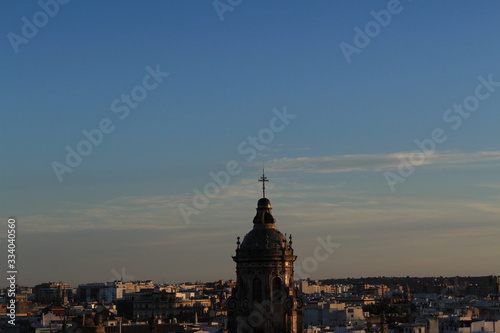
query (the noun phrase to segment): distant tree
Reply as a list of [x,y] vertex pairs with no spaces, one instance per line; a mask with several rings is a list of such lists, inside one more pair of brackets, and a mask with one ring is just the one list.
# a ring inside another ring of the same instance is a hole
[[368,312],[372,315],[382,315],[383,313],[388,314],[396,314],[401,315],[406,313],[401,307],[384,303],[380,303],[376,304],[365,305],[363,308],[363,312]]

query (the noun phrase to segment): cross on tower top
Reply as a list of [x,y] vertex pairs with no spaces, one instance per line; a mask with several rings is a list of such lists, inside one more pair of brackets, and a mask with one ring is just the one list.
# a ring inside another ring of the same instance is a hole
[[268,178],[265,175],[264,169],[263,167],[263,172],[262,176],[258,181],[262,182],[263,198],[265,198],[265,182],[269,182]]

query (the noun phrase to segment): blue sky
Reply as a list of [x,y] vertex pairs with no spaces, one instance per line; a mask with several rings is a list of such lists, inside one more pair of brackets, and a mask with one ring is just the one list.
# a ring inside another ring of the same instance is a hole
[[[0,10],[2,93],[0,204],[3,219],[17,217],[19,282],[27,285],[59,279],[73,284],[112,280],[121,271],[128,277],[171,282],[235,278],[232,257],[236,239],[250,230],[257,200],[261,195],[258,179],[264,162],[270,182],[267,190],[280,231],[293,234],[298,263],[314,254],[318,237],[330,236],[340,246],[310,274],[310,278],[386,275],[467,275],[500,274],[495,254],[499,247],[500,88],[483,86],[484,79],[500,83],[498,2],[432,1],[315,1],[233,2],[231,9],[218,14],[213,1],[74,1],[58,5],[58,11],[39,26],[35,36],[23,37],[23,25],[44,16],[41,4],[55,1],[3,2]],[[64,173],[60,182],[52,163],[65,163],[67,145],[74,150],[85,137],[81,132],[96,129],[105,118],[113,127],[71,173]],[[237,161],[241,170],[186,223],[178,205],[193,205],[194,193],[213,181],[209,174],[223,171],[229,161]],[[388,174],[400,176],[401,161],[419,149],[414,140],[430,140],[434,129],[441,129],[446,137],[424,159],[412,166],[414,171],[391,188],[386,179]],[[169,73],[121,120],[111,104],[141,87],[149,69]],[[367,44],[347,59],[340,46],[344,42],[356,47],[356,26],[363,31],[375,21],[374,13],[388,12],[388,6],[396,9],[385,26],[379,25]],[[447,110],[471,97],[480,84],[479,93],[489,95],[454,129]],[[284,112],[295,116],[271,135],[253,160],[240,147],[250,148],[249,138],[268,135],[271,121]],[[23,43],[11,43],[13,34],[25,39]]]

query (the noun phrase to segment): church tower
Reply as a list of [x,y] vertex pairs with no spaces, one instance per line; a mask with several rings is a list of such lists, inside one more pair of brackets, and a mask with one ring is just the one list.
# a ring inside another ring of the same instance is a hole
[[265,196],[265,183],[267,179],[264,174],[259,181],[263,181],[263,197],[257,202],[257,212],[253,222],[253,229],[246,235],[241,243],[238,236],[236,255],[232,258],[236,263],[236,272],[237,276],[236,285],[227,301],[229,333],[251,332],[256,333],[303,333],[302,314],[303,302],[294,284],[293,273],[293,264],[297,257],[293,252],[291,234],[288,240],[276,227],[270,202]]

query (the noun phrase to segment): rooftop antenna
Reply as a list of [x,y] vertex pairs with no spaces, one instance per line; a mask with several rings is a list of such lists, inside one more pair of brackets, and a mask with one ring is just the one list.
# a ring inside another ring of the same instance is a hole
[[263,167],[263,172],[262,177],[258,180],[261,182],[262,182],[263,198],[267,197],[265,195],[265,182],[269,182],[268,178],[265,176],[265,172]]

